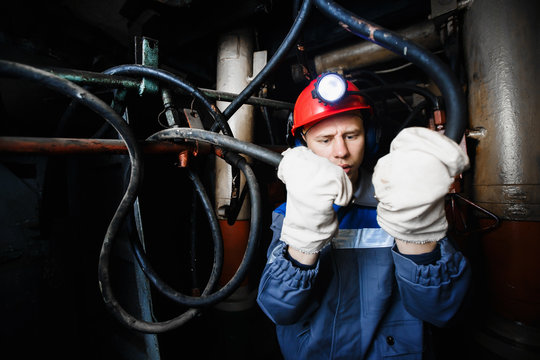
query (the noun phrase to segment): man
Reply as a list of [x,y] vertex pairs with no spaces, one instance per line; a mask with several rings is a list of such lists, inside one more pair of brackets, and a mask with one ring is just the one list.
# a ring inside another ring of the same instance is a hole
[[424,321],[441,327],[452,319],[458,310],[470,283],[470,267],[461,253],[455,250],[446,237],[447,224],[444,207],[444,198],[454,177],[468,167],[468,158],[458,145],[443,135],[425,128],[404,129],[392,142],[390,153],[378,161],[373,176],[361,167],[367,143],[362,112],[368,108],[361,96],[350,92],[359,90],[347,81],[348,94],[343,100],[328,104],[315,97],[315,79],[299,96],[295,104],[293,133],[306,144],[286,151],[278,169],[278,176],[286,185],[288,201],[274,211],[272,227],[274,235],[268,250],[268,261],[262,274],[257,301],[264,312],[275,324],[281,350],[285,359],[379,359],[389,356],[422,359],[428,346],[424,338]]

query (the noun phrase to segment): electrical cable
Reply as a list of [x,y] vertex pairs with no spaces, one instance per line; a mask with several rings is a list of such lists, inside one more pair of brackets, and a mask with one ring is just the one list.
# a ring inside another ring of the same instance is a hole
[[314,0],[318,9],[329,17],[337,20],[342,27],[356,35],[385,48],[407,59],[425,72],[429,77],[433,79],[443,95],[447,116],[447,121],[445,131],[446,136],[458,143],[462,140],[466,125],[466,105],[461,86],[449,67],[436,56],[424,48],[398,34],[371,23],[346,10],[332,1],[326,0]]

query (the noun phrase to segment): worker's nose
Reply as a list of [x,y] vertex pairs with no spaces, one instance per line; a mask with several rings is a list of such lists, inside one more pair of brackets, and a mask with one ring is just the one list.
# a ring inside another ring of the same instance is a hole
[[349,151],[346,142],[340,137],[336,137],[334,140],[334,147],[333,151],[336,158],[344,158],[349,155]]

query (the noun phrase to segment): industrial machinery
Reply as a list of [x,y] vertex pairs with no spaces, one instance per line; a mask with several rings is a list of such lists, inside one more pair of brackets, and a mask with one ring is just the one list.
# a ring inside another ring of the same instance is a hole
[[310,80],[324,73],[336,74],[354,83],[373,110],[373,148],[364,164],[369,168],[387,152],[391,140],[403,127],[422,126],[443,132],[467,150],[473,166],[456,181],[446,200],[451,236],[473,265],[474,283],[460,319],[446,329],[431,329],[440,359],[537,359],[540,355],[540,190],[540,132],[532,121],[540,109],[539,1],[438,0],[324,1],[247,0],[214,2],[207,0],[55,0],[51,2],[3,2],[0,6],[0,309],[0,350],[21,359],[42,356],[75,359],[168,359],[190,357],[217,359],[281,359],[272,324],[258,309],[255,299],[260,272],[265,264],[272,210],[285,200],[285,191],[275,172],[287,142],[294,99]]

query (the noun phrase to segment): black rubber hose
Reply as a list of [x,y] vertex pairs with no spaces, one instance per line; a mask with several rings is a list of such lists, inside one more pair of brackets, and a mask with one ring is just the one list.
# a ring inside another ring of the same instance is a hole
[[221,294],[222,289],[208,297],[208,294],[212,292],[218,282],[223,264],[223,242],[218,220],[213,208],[212,203],[205,191],[201,181],[197,175],[192,171],[188,169],[188,174],[194,185],[196,191],[207,215],[210,224],[214,248],[214,259],[211,273],[205,289],[200,297],[188,296],[176,291],[162,280],[150,264],[140,241],[133,240],[132,243],[134,253],[141,268],[147,277],[160,293],[179,304],[194,308],[207,306],[224,299],[228,294]]
[[[126,64],[113,67],[104,71],[105,74],[114,75],[127,75],[143,77],[144,76],[153,78],[166,83],[173,87],[177,87],[188,93],[203,104],[215,121],[215,125],[219,125],[224,135],[233,136],[231,129],[224,116],[214,105],[210,103],[204,94],[197,88],[188,82],[178,77],[171,73],[164,70],[135,64]],[[215,126],[214,130],[218,130]]]
[[256,92],[263,82],[265,78],[269,75],[284,58],[292,47],[299,36],[302,29],[308,17],[311,6],[312,0],[304,0],[297,16],[289,32],[281,44],[267,64],[265,66],[240,94],[235,98],[223,112],[223,116],[228,119],[245,103],[248,98]]
[[[120,229],[136,198],[138,189],[142,179],[142,155],[132,131],[120,116],[104,102],[78,85],[45,71],[26,65],[0,60],[0,74],[6,74],[31,80],[38,81],[48,87],[61,93],[86,106],[101,116],[112,125],[126,143],[131,163],[130,179],[122,199],[107,229],[99,257],[98,266],[98,278],[100,290],[107,309],[122,323],[132,328],[150,329],[144,326],[137,326],[140,322],[125,311],[120,305],[115,297],[111,287],[109,272],[110,255],[113,241]],[[193,313],[191,313],[165,323],[169,325],[175,325],[179,322],[184,322]],[[155,329],[152,323],[151,330]],[[160,329],[166,328],[163,325]]]
[[424,48],[398,34],[371,23],[346,10],[332,1],[324,0],[314,0],[317,7],[326,15],[338,21],[342,27],[358,36],[383,47],[403,57],[420,68],[433,80],[440,90],[445,101],[445,107],[447,114],[447,122],[445,132],[446,136],[459,143],[464,133],[466,125],[466,103],[460,84],[449,67],[436,56]]
[[[101,116],[113,126],[126,144],[131,163],[130,179],[123,197],[108,227],[102,246],[99,258],[98,271],[99,284],[106,307],[122,324],[139,331],[149,333],[158,333],[173,330],[198,314],[196,309],[190,309],[179,317],[161,322],[149,322],[138,320],[124,310],[115,297],[111,285],[109,274],[109,267],[112,242],[118,233],[137,196],[138,188],[142,180],[142,155],[132,131],[119,115],[109,106],[100,99],[76,84],[45,71],[26,65],[0,60],[0,74],[34,80],[75,100],[88,107]],[[230,295],[241,283],[246,275],[257,246],[258,234],[260,230],[261,206],[259,189],[255,175],[243,157],[226,151],[225,160],[237,167],[244,173],[250,191],[252,224],[247,247],[242,262],[233,278],[221,289],[217,292],[197,299],[208,304],[213,304]],[[220,137],[235,140],[231,137],[211,133]],[[248,147],[254,145],[247,143],[243,144]]]
[[[197,88],[188,82],[167,71],[160,69],[148,67],[141,65],[127,64],[129,65],[122,65],[111,68],[102,73],[110,75],[133,75],[141,77],[146,76],[168,84],[172,87],[176,87],[188,93],[201,102],[210,114],[215,120],[214,126],[212,126],[212,131],[217,131],[219,126],[224,134],[233,137],[232,131],[224,115],[212,104],[208,100],[204,94]],[[231,203],[234,206],[237,199],[235,194],[239,194],[240,190],[240,177],[237,169],[232,170]],[[229,218],[229,221],[233,223],[236,219]]]
[[213,144],[218,147],[233,151],[239,153],[245,154],[270,165],[277,168],[282,158],[282,155],[273,151],[267,149],[258,145],[246,142],[230,137],[223,136],[214,132],[200,129],[186,128],[172,128],[159,131],[147,138],[148,141],[156,141],[182,139],[197,140]]
[[101,249],[98,265],[98,277],[100,290],[107,308],[123,325],[136,330],[149,333],[158,333],[175,329],[188,321],[199,312],[195,309],[190,309],[180,316],[170,320],[158,323],[148,323],[134,318],[122,308],[115,297],[111,287],[109,275],[109,267],[112,242],[119,231],[123,222],[130,211],[135,200],[138,188],[142,180],[142,155],[132,131],[121,117],[103,101],[83,88],[69,81],[37,68],[22,64],[0,60],[0,74],[17,77],[39,82],[47,87],[60,93],[88,107],[109,122],[122,138],[126,145],[130,157],[131,165],[130,178],[124,195],[108,227]]

